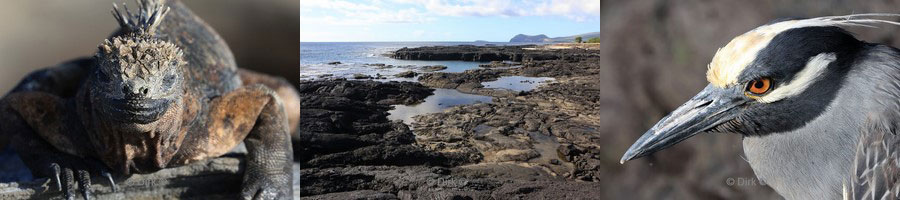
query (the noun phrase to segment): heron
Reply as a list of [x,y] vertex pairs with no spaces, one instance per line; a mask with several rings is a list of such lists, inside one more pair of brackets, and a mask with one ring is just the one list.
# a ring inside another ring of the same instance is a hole
[[900,25],[884,17],[900,17],[900,14],[869,13],[839,16],[778,20],[755,28],[734,38],[723,47],[718,49],[707,68],[706,77],[709,84],[697,94],[661,120],[641,136],[625,153],[622,162],[646,156],[669,147],[701,133],[732,133],[741,135],[745,158],[758,178],[787,199],[897,199],[900,171],[896,149],[900,143],[900,137],[896,136],[900,129],[900,50],[887,45],[867,42],[856,38],[847,28],[854,27],[876,27],[880,25]]

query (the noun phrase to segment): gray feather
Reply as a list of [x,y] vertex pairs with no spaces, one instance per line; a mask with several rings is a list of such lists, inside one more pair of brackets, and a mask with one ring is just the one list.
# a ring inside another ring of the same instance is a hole
[[900,146],[900,137],[897,133],[900,122],[900,112],[897,98],[892,101],[884,102],[887,108],[892,108],[880,113],[872,114],[867,120],[865,125],[860,133],[860,139],[857,146],[852,173],[844,187],[844,199],[900,199],[900,155],[897,151]]

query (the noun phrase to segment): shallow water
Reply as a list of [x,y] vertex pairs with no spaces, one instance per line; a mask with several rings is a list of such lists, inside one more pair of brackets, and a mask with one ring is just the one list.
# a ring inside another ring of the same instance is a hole
[[[426,46],[444,46],[467,45],[483,46],[488,45],[513,45],[534,44],[532,43],[516,43],[494,42],[300,42],[300,64],[302,65],[327,63],[337,61],[345,63],[380,63],[396,65],[435,65],[430,63],[443,61],[426,61],[400,60],[392,59],[382,55],[405,47],[411,48]],[[471,64],[475,62],[468,62]],[[473,66],[477,67],[477,64]],[[451,67],[451,65],[446,66]]]
[[[490,62],[400,60],[387,57],[383,54],[405,47],[437,46],[468,45],[521,45],[529,43],[492,43],[470,42],[302,42],[300,46],[301,50],[300,68],[301,80],[312,80],[326,78],[341,78],[354,79],[354,74],[362,74],[377,78],[379,75],[385,79],[373,79],[377,81],[409,81],[416,82],[416,78],[398,78],[393,75],[411,70],[422,74],[422,66],[444,65],[448,68],[439,72],[462,72],[466,70],[479,68],[479,64],[486,64]],[[392,120],[402,120],[407,124],[412,124],[412,116],[440,112],[453,106],[491,101],[491,97],[461,93],[455,90],[443,89],[436,89],[435,94],[426,98],[424,103],[413,105],[395,105],[394,109],[390,111],[388,118]],[[327,64],[331,62],[340,62],[340,64]],[[378,66],[373,64],[383,64],[386,66]]]
[[428,97],[421,103],[414,105],[395,105],[393,109],[389,111],[388,120],[402,120],[405,124],[410,125],[412,124],[414,116],[431,113],[436,113],[441,112],[453,106],[483,102],[491,102],[492,97],[479,95],[465,94],[452,89],[435,89],[434,94]]
[[[392,80],[394,74],[412,70],[420,73],[419,67],[433,65],[443,65],[448,67],[443,72],[462,72],[469,69],[477,69],[479,64],[485,64],[489,62],[447,61],[400,60],[387,57],[383,55],[404,47],[439,46],[458,45],[462,44],[471,45],[520,45],[525,43],[485,43],[463,42],[302,42],[300,46],[301,50],[300,69],[301,79],[308,80],[317,79],[330,74],[331,79],[339,77],[352,79],[353,75],[358,73],[373,76],[380,74]],[[396,66],[391,68],[373,66],[365,64],[382,64]],[[330,62],[341,62],[341,64],[329,65]]]
[[486,88],[508,89],[515,91],[527,91],[535,89],[539,86],[547,82],[554,81],[554,78],[544,77],[535,77],[513,76],[504,76],[495,81],[483,82],[482,85]]
[[[363,74],[375,77],[379,75],[392,80],[401,80],[402,78],[393,77],[397,74],[408,71],[413,71],[419,73],[423,73],[422,67],[432,65],[443,65],[448,67],[438,72],[462,72],[466,70],[478,68],[477,65],[482,63],[480,62],[452,61],[423,61],[401,62],[403,60],[394,60],[399,62],[363,63],[344,63],[333,65],[324,63],[316,64],[301,65],[301,80],[311,80],[321,78],[342,78],[353,79],[354,74]],[[385,64],[394,66],[374,66],[370,64]]]

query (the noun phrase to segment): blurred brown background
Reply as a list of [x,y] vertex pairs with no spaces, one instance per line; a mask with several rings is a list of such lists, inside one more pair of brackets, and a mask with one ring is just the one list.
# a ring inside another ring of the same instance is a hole
[[[608,142],[600,145],[619,156],[646,130],[662,117],[702,89],[707,83],[705,79],[706,67],[718,48],[725,45],[734,37],[777,18],[796,17],[811,17],[876,12],[900,13],[900,1],[852,1],[848,0],[794,1],[763,0],[757,1],[732,0],[603,0],[602,5],[601,28],[603,51],[603,65],[618,69],[617,88],[622,88],[623,105],[634,112],[623,112],[617,115],[619,121],[600,122],[617,126],[630,134],[597,133]],[[757,183],[749,183],[728,185],[728,179],[754,181],[755,177],[744,159],[740,136],[733,134],[701,134],[648,158],[628,162],[622,168],[612,167],[610,171],[618,171],[617,175],[610,177],[622,191],[631,191],[621,197],[639,197],[643,199],[722,199],[766,199],[779,198],[772,190]],[[876,29],[852,29],[858,37],[866,41],[898,45],[900,36],[897,26],[883,25]]]
[[[32,1],[5,1],[0,8],[0,92],[6,93],[25,75],[33,70],[53,65],[82,56],[91,56],[96,50],[97,45],[118,27],[110,12],[113,3],[127,3],[132,10],[137,8],[134,0],[82,0],[78,1],[60,0],[34,0]],[[295,84],[299,81],[299,0],[186,0],[186,4],[217,31],[227,42],[235,56],[240,67],[283,76]]]

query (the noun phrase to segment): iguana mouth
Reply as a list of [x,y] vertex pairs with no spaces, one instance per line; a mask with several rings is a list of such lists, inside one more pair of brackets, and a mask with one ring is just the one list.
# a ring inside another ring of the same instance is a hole
[[163,99],[115,99],[108,101],[106,106],[109,112],[108,113],[112,115],[112,119],[121,122],[132,123],[147,124],[159,120],[168,108],[171,100]]

